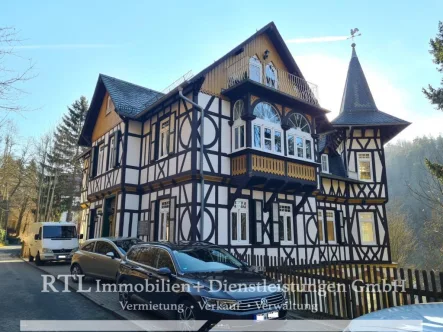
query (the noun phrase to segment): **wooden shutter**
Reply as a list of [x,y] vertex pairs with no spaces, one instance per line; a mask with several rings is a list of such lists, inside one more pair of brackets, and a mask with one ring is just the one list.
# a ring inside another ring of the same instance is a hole
[[152,137],[153,153],[152,160],[157,160],[159,155],[159,146],[160,138],[159,140],[160,130],[160,123],[158,120],[157,123],[153,124],[152,125]]
[[157,228],[155,224],[156,218],[156,213],[157,201],[152,201],[151,204],[151,208],[149,221],[148,240],[149,241],[153,241],[157,240],[158,237],[155,235],[156,229]]
[[262,201],[258,200],[253,200],[255,213],[255,240],[257,244],[262,244],[263,242],[263,210]]
[[336,241],[339,245],[340,244],[346,243],[345,229],[346,229],[344,222],[343,213],[341,210],[336,210],[335,212],[335,216],[336,238],[337,236]]
[[273,237],[273,241],[275,244],[279,243],[280,239],[280,233],[279,214],[279,205],[277,202],[273,202],[275,203],[272,203],[272,213]]
[[176,115],[174,111],[170,116],[169,127],[169,154],[174,154],[175,152],[175,121]]
[[114,168],[118,166],[119,164],[119,145],[120,145],[119,141],[120,135],[120,131],[115,131],[113,135],[114,139],[114,143],[113,160],[111,160],[111,167]]
[[170,203],[169,220],[169,242],[173,242],[174,243],[176,242],[175,231],[175,204],[176,198],[174,197],[170,199]]
[[97,172],[97,168],[98,152],[98,146],[94,146],[91,148],[91,152],[89,164],[89,177],[92,178],[96,176]]

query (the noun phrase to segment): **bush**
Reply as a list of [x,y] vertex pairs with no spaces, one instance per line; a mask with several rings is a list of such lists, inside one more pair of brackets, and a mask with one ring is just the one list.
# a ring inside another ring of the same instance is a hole
[[6,230],[2,229],[0,229],[0,243],[3,244],[5,243]]

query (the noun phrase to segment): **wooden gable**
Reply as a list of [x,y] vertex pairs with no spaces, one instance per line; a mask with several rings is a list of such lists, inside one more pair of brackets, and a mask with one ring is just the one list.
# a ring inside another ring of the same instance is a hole
[[106,92],[101,105],[99,113],[96,120],[92,134],[92,141],[94,142],[121,122],[122,120],[115,110],[114,107],[109,114],[106,114],[109,94],[110,93]]

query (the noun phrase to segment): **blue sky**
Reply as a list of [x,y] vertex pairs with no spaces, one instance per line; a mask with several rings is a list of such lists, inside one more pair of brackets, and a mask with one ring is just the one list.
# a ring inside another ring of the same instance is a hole
[[[161,91],[189,70],[196,73],[216,60],[270,21],[274,21],[284,39],[348,35],[351,28],[358,27],[363,35],[356,39],[357,51],[377,103],[380,109],[414,123],[400,138],[410,139],[417,135],[436,134],[442,131],[443,114],[432,107],[421,92],[421,88],[431,83],[438,86],[440,79],[429,53],[429,39],[436,35],[438,22],[443,11],[443,1],[257,1],[108,1],[3,1],[0,16],[1,26],[13,26],[19,30],[23,48],[16,49],[22,57],[31,58],[36,63],[35,72],[38,76],[21,87],[28,93],[22,96],[22,104],[35,110],[18,116],[14,115],[20,135],[36,137],[54,127],[69,104],[82,95],[91,99],[99,72],[103,73]],[[294,44],[288,45],[306,78],[319,85],[321,105],[332,110],[331,118],[335,116],[339,108],[351,50],[349,41]],[[15,59],[8,64],[17,70],[27,62]]]

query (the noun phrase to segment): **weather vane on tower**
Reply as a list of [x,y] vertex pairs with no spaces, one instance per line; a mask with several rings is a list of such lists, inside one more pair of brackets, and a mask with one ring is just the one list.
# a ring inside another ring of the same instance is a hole
[[356,44],[354,42],[354,38],[362,35],[361,34],[360,32],[359,34],[359,29],[357,28],[353,28],[355,29],[351,29],[350,32],[351,36],[346,39],[352,39],[352,44],[350,45],[354,48]]

